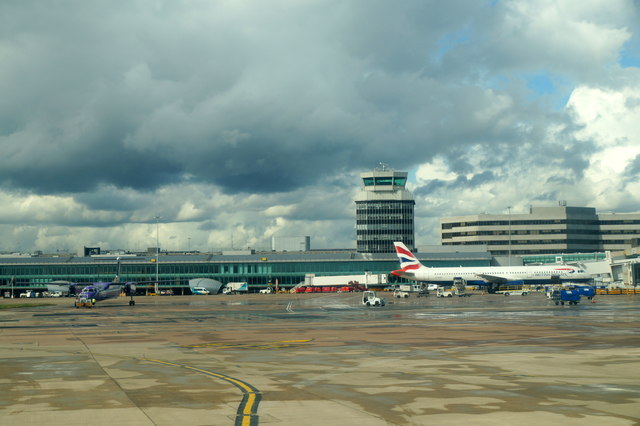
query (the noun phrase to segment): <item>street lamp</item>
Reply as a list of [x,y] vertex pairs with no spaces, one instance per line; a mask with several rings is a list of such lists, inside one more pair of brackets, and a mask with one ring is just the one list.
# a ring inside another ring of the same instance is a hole
[[159,283],[159,220],[162,218],[159,216],[155,216],[154,218],[156,221],[156,281],[154,285],[154,293],[158,295],[159,287],[158,289]]

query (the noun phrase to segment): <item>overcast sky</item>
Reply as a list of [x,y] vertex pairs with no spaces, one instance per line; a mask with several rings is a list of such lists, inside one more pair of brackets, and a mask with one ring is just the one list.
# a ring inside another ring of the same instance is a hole
[[355,248],[355,195],[361,188],[360,173],[373,170],[380,162],[411,175],[409,187],[416,199],[416,245],[439,244],[440,217],[484,213],[526,213],[530,205],[551,206],[565,199],[569,205],[596,207],[599,211],[640,212],[640,2],[631,0],[433,1],[346,0],[58,1],[2,1],[0,5],[0,251],[75,251],[85,245],[136,250],[156,245],[156,216],[160,216],[158,236],[163,249],[218,250],[232,248],[267,248],[270,236],[311,236],[312,248]]

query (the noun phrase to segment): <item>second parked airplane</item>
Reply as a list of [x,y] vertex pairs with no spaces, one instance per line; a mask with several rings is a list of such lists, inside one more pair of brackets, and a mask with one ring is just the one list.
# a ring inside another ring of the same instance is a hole
[[491,267],[447,267],[443,268],[437,267],[430,268],[423,265],[402,242],[394,242],[395,249],[400,262],[401,269],[392,271],[392,274],[406,279],[434,283],[445,286],[451,286],[455,279],[464,279],[468,285],[480,285],[489,286],[495,289],[501,285],[518,284],[533,284],[538,285],[556,283],[560,283],[564,281],[577,282],[587,282],[592,281],[592,277],[582,268],[571,265],[547,265],[525,266]]

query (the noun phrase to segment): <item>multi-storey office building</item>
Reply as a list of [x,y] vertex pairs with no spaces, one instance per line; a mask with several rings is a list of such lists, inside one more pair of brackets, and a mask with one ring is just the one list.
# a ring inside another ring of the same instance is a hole
[[556,207],[531,207],[529,214],[506,214],[494,215],[486,214],[441,218],[441,241],[443,245],[486,245],[488,250],[493,256],[543,254],[584,253],[624,250],[630,248],[640,236],[640,213],[615,213],[597,214],[595,208],[583,207],[570,207],[560,205]]
[[413,248],[415,244],[414,233],[414,208],[415,202],[412,195],[405,187],[407,179],[407,172],[399,172],[382,167],[372,172],[362,173],[363,186],[355,201],[356,205],[356,234],[357,252],[362,253],[394,253],[393,241],[403,241],[409,248]]
[[[318,276],[343,275],[361,275],[367,272],[374,274],[387,274],[399,267],[398,260],[394,254],[360,254],[350,250],[294,253],[211,254],[171,255],[161,254],[156,265],[154,255],[87,256],[45,257],[0,257],[0,291],[4,294],[12,289],[16,292],[27,289],[44,290],[44,283],[57,280],[78,283],[103,282],[110,281],[114,278],[118,256],[121,263],[121,281],[126,282],[152,281],[156,279],[156,266],[161,289],[172,289],[176,294],[188,293],[188,280],[195,278],[211,278],[224,283],[242,281],[248,282],[250,291],[257,291],[278,280],[280,288],[290,288],[305,281],[305,274],[312,273]],[[427,266],[490,266],[491,256],[486,252],[459,252],[417,253],[417,257]],[[154,284],[138,285],[139,291],[152,290]],[[388,283],[404,282],[391,274]]]

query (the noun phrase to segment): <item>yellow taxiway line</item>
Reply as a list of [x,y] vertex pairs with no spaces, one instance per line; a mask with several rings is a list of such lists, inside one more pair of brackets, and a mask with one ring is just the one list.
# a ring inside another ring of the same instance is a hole
[[256,425],[258,422],[257,410],[261,397],[260,391],[251,385],[245,382],[226,375],[198,368],[186,365],[159,360],[144,358],[141,360],[167,365],[184,368],[215,377],[228,382],[239,388],[243,394],[243,398],[238,408],[235,424],[245,426]]

